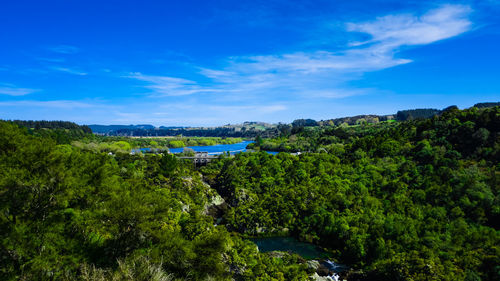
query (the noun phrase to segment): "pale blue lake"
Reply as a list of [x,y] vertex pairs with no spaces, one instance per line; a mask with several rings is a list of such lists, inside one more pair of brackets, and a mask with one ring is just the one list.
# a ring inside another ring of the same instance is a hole
[[[221,144],[210,146],[188,146],[190,147],[187,147],[192,149],[196,152],[208,152],[209,155],[215,155],[224,153],[229,151],[232,154],[243,152],[247,151],[246,146],[254,141],[244,141],[239,143],[233,144]],[[181,148],[172,148],[168,150],[173,153],[179,153],[183,152],[184,148],[185,147]]]
[[[230,154],[234,154],[242,152],[247,152],[246,146],[254,141],[244,141],[239,143],[233,144],[221,144],[209,146],[189,146],[186,148],[190,148],[197,152],[208,152],[209,155],[215,155],[222,154],[226,152],[230,152]],[[141,152],[144,153],[148,153],[152,151],[152,148],[140,148],[132,149],[132,153],[137,153]],[[168,150],[172,153],[181,153],[186,147],[180,148],[171,148]],[[265,151],[272,155],[278,154],[278,152],[270,151]]]

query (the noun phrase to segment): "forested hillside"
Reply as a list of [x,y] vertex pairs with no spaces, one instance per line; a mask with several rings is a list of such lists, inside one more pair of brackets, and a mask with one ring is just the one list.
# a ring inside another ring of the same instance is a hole
[[290,236],[318,245],[334,260],[352,268],[341,277],[350,280],[500,280],[500,107],[479,109],[474,107],[467,110],[450,109],[430,119],[349,126],[305,127],[282,131],[281,136],[274,139],[257,139],[254,148],[264,150],[266,145],[274,145],[284,151],[303,151],[299,156],[283,153],[272,155],[262,152],[241,153],[233,157],[223,156],[200,169],[169,154],[133,155],[118,152],[114,155],[70,144],[79,137],[66,130],[44,129],[45,133],[23,127],[11,122],[0,121],[0,280],[307,280],[315,272],[301,256],[289,253],[259,253],[257,247],[245,238],[259,236]]
[[57,144],[57,138],[31,134],[29,130],[8,122],[0,121],[0,280],[230,280],[233,274],[244,280],[254,280],[259,276],[269,279],[273,275],[278,280],[307,278],[306,266],[297,262],[298,256],[285,255],[286,259],[275,265],[271,257],[258,253],[254,244],[228,232],[224,226],[215,226],[212,217],[206,215],[208,209],[219,196],[201,180],[200,174],[188,163],[179,162],[171,155],[157,155],[135,156],[127,154],[118,154],[114,157],[101,153],[83,150],[66,144]]
[[228,229],[253,235],[263,232],[285,233],[330,249],[338,260],[365,270],[358,278],[369,280],[497,280],[500,276],[500,197],[500,161],[500,107],[490,109],[450,110],[440,116],[425,120],[331,129],[322,131],[306,130],[268,142],[299,146],[318,153],[305,153],[298,157],[282,153],[274,157],[264,153],[238,155],[234,158],[215,163],[204,169],[205,175],[231,206],[224,217]]
[[14,120],[13,123],[23,127],[27,128],[29,133],[41,136],[49,137],[55,139],[59,143],[63,143],[68,144],[72,141],[80,139],[88,136],[92,134],[92,130],[87,126],[81,126],[75,123],[66,121],[36,121],[30,120],[26,121],[20,120]]

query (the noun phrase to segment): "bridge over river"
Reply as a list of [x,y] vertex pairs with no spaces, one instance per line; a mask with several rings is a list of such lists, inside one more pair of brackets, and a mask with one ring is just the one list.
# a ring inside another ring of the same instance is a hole
[[[188,159],[193,161],[197,165],[204,165],[216,158],[220,155],[229,153],[230,157],[238,153],[248,151],[246,148],[248,144],[252,143],[252,141],[244,141],[239,143],[233,144],[221,144],[209,146],[194,146],[178,148],[170,148],[168,152],[175,154],[186,152],[185,149],[189,149],[196,153],[192,156],[176,156],[180,159]],[[136,148],[131,151],[131,154],[142,153],[161,153],[163,152],[156,149],[148,148]],[[278,152],[265,151],[268,153],[273,155]]]
[[[176,158],[183,159],[191,159],[195,165],[205,165],[212,160],[218,158],[218,156],[224,154],[225,152],[210,153],[206,152],[195,152],[195,156],[179,156]],[[227,151],[230,153],[230,157],[234,157],[234,153],[236,153],[244,151],[244,149],[236,151]]]

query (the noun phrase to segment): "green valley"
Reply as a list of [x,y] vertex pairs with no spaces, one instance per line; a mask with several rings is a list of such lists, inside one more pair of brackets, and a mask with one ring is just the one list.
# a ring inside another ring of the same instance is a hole
[[[235,143],[242,139],[184,138],[136,138],[95,136],[79,125],[51,124],[51,128],[28,126],[20,122],[0,121],[0,279],[5,280],[311,280],[324,280],[333,272],[322,272],[314,261],[289,251],[260,251],[250,238],[267,237],[289,237],[316,247],[323,255],[321,259],[334,261],[349,267],[340,273],[340,278],[348,280],[498,280],[500,276],[500,106],[460,110],[453,107],[426,119],[320,126],[291,126],[272,138],[258,138],[249,146],[258,151],[238,153],[233,157],[223,154],[201,168],[170,153],[130,154],[132,147],[170,147],[196,144]],[[283,151],[275,156],[262,150]],[[289,152],[303,152],[297,156]]]

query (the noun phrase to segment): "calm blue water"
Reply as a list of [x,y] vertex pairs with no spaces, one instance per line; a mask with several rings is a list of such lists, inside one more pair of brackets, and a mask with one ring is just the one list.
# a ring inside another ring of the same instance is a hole
[[298,254],[303,257],[307,259],[313,259],[326,257],[326,253],[316,246],[312,244],[298,241],[294,238],[290,237],[270,237],[266,238],[255,238],[249,239],[253,242],[259,247],[259,251],[263,252],[276,251],[290,251]]
[[[233,144],[222,144],[210,146],[188,146],[196,152],[208,152],[208,154],[212,155],[221,154],[228,151],[232,154],[233,154],[246,151],[246,147],[248,144],[254,142],[252,141],[244,141],[239,143]],[[172,148],[171,147],[170,152],[175,153],[182,153],[184,148]]]
[[[221,144],[210,146],[188,146],[196,152],[208,152],[208,154],[213,155],[221,154],[228,151],[232,154],[243,152],[247,151],[246,146],[254,141],[244,141],[239,143],[233,144]],[[130,150],[135,153],[141,152],[146,153],[151,152],[152,148],[138,148]],[[171,148],[169,149],[171,153],[180,153],[184,151],[184,147],[180,148]],[[265,151],[273,156],[280,152],[269,151]]]
[[248,239],[255,243],[258,247],[260,252],[283,251],[289,251],[297,254],[301,256],[306,259],[320,259],[320,262],[325,266],[331,271],[335,273],[331,276],[333,280],[339,280],[337,273],[345,271],[349,269],[349,267],[335,262],[328,259],[328,254],[324,251],[315,245],[310,243],[301,242],[296,239],[292,237],[269,237],[265,238],[254,238]]
[[135,148],[137,149],[132,149],[131,152],[136,153],[140,152],[145,153],[150,152],[151,150],[151,148]]

